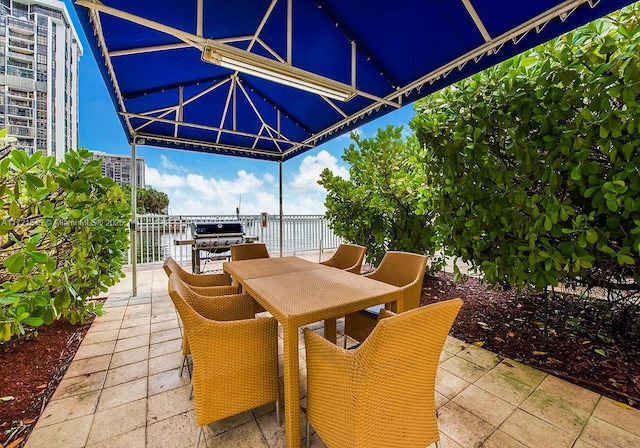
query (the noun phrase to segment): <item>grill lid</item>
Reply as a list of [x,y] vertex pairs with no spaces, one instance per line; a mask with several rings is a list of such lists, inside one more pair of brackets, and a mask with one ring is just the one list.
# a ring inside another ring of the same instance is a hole
[[239,222],[201,222],[192,224],[192,234],[195,239],[206,236],[228,234],[244,234],[244,230],[242,224]]

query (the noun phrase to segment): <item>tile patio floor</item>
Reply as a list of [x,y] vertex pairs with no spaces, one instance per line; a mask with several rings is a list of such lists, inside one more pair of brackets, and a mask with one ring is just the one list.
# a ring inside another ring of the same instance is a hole
[[[110,289],[105,307],[108,313],[94,322],[52,399],[46,407],[27,443],[27,448],[76,447],[192,447],[196,432],[194,404],[188,399],[189,387],[186,376],[178,377],[181,360],[181,331],[175,310],[167,292],[167,278],[160,265],[138,271],[138,296],[130,297],[131,280],[129,276]],[[442,448],[477,447],[544,447],[563,448],[640,447],[640,411],[619,406],[611,400],[542,372],[449,337],[442,353],[436,388]],[[209,425],[199,447],[284,447],[284,427],[277,428],[274,407],[270,405]],[[303,403],[304,399],[304,349],[300,350]],[[314,433],[311,446],[325,446]],[[313,327],[321,331],[322,324]]]

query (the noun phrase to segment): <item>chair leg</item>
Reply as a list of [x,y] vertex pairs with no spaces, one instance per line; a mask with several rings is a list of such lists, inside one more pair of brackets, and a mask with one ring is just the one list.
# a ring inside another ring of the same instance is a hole
[[190,384],[190,389],[189,393],[188,400],[192,400],[193,398],[193,379]]
[[186,364],[187,364],[187,356],[185,355],[183,355],[183,358],[181,367],[179,373],[179,377],[181,377],[183,376],[183,372]]
[[281,427],[281,423],[280,406],[280,402],[279,400],[275,402],[276,408],[276,412],[277,426],[280,427]]
[[186,365],[188,373],[190,378],[192,377],[192,359],[190,363],[188,359]]
[[195,444],[195,448],[198,448],[199,446],[200,439],[202,432],[202,426],[200,426],[197,431]]
[[440,440],[439,440],[435,442],[435,447],[437,448],[441,448],[441,444]]
[[310,425],[309,421],[307,419],[306,426],[306,448],[310,448],[310,438],[311,434]]

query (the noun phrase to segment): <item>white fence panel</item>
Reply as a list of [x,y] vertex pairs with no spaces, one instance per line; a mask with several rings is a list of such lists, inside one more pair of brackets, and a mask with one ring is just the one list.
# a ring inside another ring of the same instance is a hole
[[[266,227],[261,227],[260,215],[243,215],[239,217],[235,215],[138,215],[136,219],[137,237],[137,260],[139,264],[159,262],[170,256],[180,262],[186,262],[191,260],[191,246],[174,244],[179,240],[187,240],[192,238],[191,224],[196,222],[235,221],[240,220],[243,224],[246,236],[257,236],[260,242],[264,242],[272,255],[277,256],[280,252],[280,222],[278,214],[268,216]],[[328,222],[322,215],[283,215],[283,253],[292,254],[309,251],[317,251],[337,248],[342,241],[340,237],[336,236],[329,227]]]

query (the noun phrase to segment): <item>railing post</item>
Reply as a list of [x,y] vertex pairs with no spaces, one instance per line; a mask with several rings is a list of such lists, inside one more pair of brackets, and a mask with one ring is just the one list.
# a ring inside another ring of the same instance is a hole
[[293,254],[296,255],[296,224],[297,220],[294,216],[294,218],[292,218],[292,230],[293,248]]

